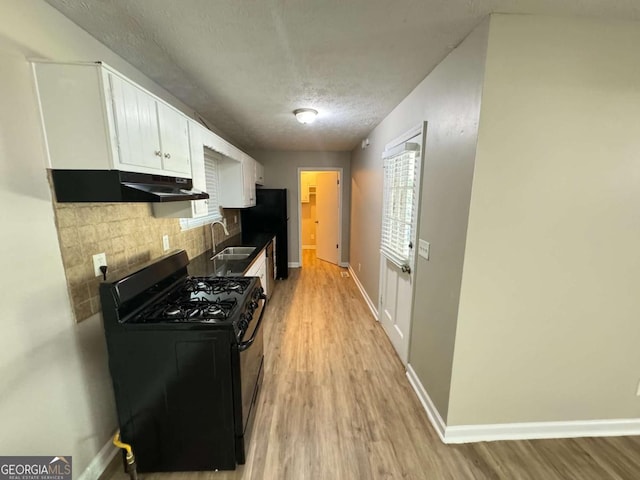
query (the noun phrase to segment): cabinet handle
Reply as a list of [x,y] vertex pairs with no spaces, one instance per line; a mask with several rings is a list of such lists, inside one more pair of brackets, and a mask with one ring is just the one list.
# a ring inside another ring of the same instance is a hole
[[164,157],[168,159],[172,157],[171,156],[169,153],[165,153],[164,156]]
[[162,155],[161,151],[155,151],[155,155],[159,157],[163,156]]

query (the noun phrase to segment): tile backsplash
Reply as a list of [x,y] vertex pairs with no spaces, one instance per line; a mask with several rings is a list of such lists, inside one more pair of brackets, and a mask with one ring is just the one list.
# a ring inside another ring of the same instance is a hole
[[[54,201],[54,209],[63,263],[73,310],[77,323],[100,311],[99,287],[102,277],[94,277],[93,255],[105,252],[108,266],[107,279],[115,279],[124,274],[129,270],[166,253],[163,249],[163,235],[169,235],[170,250],[185,249],[190,259],[212,248],[210,225],[182,231],[178,218],[154,218],[151,204],[145,203],[58,203]],[[226,210],[224,214],[228,224],[230,235],[240,233],[239,214],[238,210]],[[216,231],[217,243],[224,241],[224,235]]]

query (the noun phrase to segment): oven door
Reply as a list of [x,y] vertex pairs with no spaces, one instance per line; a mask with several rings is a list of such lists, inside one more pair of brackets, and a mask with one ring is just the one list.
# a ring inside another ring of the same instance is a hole
[[257,398],[263,376],[263,356],[264,346],[262,324],[264,313],[264,300],[259,300],[259,308],[254,311],[254,318],[238,347],[238,356],[239,370],[236,375],[236,384],[241,387],[235,391],[241,395],[236,395],[236,405],[242,408],[236,408],[236,454],[238,463],[243,464],[245,460],[245,454],[248,444],[256,408]]

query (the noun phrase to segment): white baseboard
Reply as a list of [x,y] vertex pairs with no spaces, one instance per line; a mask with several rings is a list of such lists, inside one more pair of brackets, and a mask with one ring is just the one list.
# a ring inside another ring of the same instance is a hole
[[93,459],[83,473],[79,476],[79,480],[97,480],[106,470],[117,453],[119,449],[113,445],[111,439],[113,436],[112,434],[107,442]]
[[355,283],[372,313],[375,319],[378,320],[378,313],[377,309],[365,290],[354,271],[350,264],[347,264],[348,269]]
[[303,249],[314,250],[316,249],[316,245],[303,245],[302,247]]
[[411,365],[412,364],[407,364],[406,374],[410,383],[427,414],[430,421],[443,443],[447,443],[445,435],[446,429],[446,425],[440,414],[429,396]]
[[349,263],[347,262],[339,262],[338,265],[343,268],[347,268],[349,267]]
[[498,424],[452,426],[446,427],[445,443],[465,443],[485,441],[542,439],[559,438],[598,437],[640,435],[640,419],[612,419],[610,420],[594,420],[555,422],[541,422]]
[[546,422],[538,422],[450,426],[446,425],[410,364],[408,364],[406,373],[410,383],[415,391],[425,410],[431,423],[444,443],[451,444],[506,440],[522,440],[560,438],[598,437],[640,435],[640,418]]
[[288,268],[300,268],[301,265],[300,262],[288,262]]

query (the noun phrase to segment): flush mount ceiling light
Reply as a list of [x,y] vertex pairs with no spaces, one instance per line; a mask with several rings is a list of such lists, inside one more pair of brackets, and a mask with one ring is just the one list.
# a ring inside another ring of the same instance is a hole
[[300,108],[302,109],[297,109],[293,111],[294,114],[299,122],[303,124],[309,124],[314,122],[318,114],[318,110],[307,108]]

